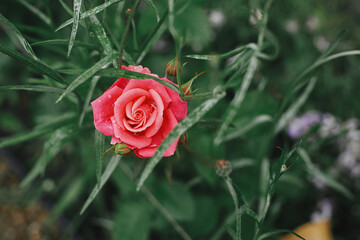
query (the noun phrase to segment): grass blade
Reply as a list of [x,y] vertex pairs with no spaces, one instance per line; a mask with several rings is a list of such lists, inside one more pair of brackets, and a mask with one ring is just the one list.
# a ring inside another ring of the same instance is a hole
[[0,52],[1,52],[21,62],[30,67],[34,70],[39,73],[47,76],[56,81],[60,83],[66,83],[64,79],[56,72],[52,69],[44,64],[35,60],[28,56],[22,54],[18,52],[0,45]]
[[177,86],[171,83],[154,76],[142,73],[130,71],[129,70],[111,69],[103,69],[96,73],[96,75],[108,77],[122,78],[135,79],[152,79],[180,94],[179,90]]
[[275,128],[274,133],[275,134],[276,134],[286,127],[289,122],[296,114],[302,105],[305,103],[313,89],[316,83],[316,79],[317,78],[313,77],[308,84],[306,88],[303,93],[297,100],[280,118]]
[[73,12],[71,10],[66,4],[63,0],[59,0],[60,3],[67,13],[71,16],[73,16]]
[[45,126],[44,124],[41,128],[35,128],[30,131],[21,133],[11,137],[3,138],[1,142],[0,143],[0,148],[6,147],[18,144],[44,135],[54,131],[54,129],[55,129],[66,124],[70,121],[75,118],[75,114],[66,114],[62,116],[60,116],[53,121],[48,122]]
[[250,121],[248,124],[244,125],[225,136],[224,137],[221,142],[225,142],[241,136],[246,133],[246,132],[263,123],[272,121],[272,117],[268,115],[259,115]]
[[164,153],[173,142],[188,129],[201,119],[219,100],[223,98],[225,94],[218,94],[217,98],[210,99],[204,102],[190,113],[185,119],[181,120],[177,126],[172,130],[164,140],[154,155],[149,161],[141,175],[139,181],[137,185],[137,191],[140,189],[155,167],[159,162],[161,160]]
[[243,101],[246,95],[248,89],[253,78],[255,71],[257,67],[258,63],[256,56],[253,56],[250,61],[249,66],[245,75],[242,83],[240,88],[236,93],[234,99],[233,99],[223,122],[215,137],[214,142],[217,145],[221,143],[223,137],[229,126],[231,122],[235,116]]
[[121,159],[121,156],[117,155],[116,155],[112,157],[104,172],[101,177],[100,184],[97,184],[92,191],[90,195],[83,206],[80,212],[80,215],[82,215],[95,198],[107,181],[113,172],[116,168],[118,164]]
[[92,98],[92,96],[98,81],[101,78],[98,76],[96,76],[92,78],[90,86],[88,92],[87,96],[84,102],[83,109],[80,115],[79,120],[79,127],[81,127],[87,111],[89,105]]
[[158,11],[155,5],[152,0],[146,0],[149,4],[155,11],[157,22],[161,21],[160,20],[160,16]]
[[344,37],[346,32],[347,32],[347,30],[343,30],[337,37],[335,41],[322,53],[318,60],[320,60],[326,57],[333,52],[333,51],[339,44]]
[[69,57],[75,40],[79,24],[80,14],[81,10],[82,0],[74,0],[73,7],[74,16],[73,19],[74,19],[72,29],[70,38],[68,48],[67,57]]
[[31,4],[24,0],[17,0],[32,12],[32,13],[38,17],[46,24],[51,27],[52,27],[52,23],[51,19],[38,9],[35,7],[31,5]]
[[[93,30],[103,48],[106,55],[111,55],[113,52],[114,51],[110,41],[107,35],[105,30],[98,19],[95,15],[91,16],[90,15],[90,19],[91,27]],[[113,63],[114,68],[117,68],[117,62],[114,58]]]
[[63,93],[64,91],[64,89],[55,87],[40,85],[13,85],[11,86],[0,86],[0,91],[3,90],[17,90],[34,91],[38,92],[55,93]]
[[296,237],[300,239],[304,240],[306,239],[302,237],[296,233],[290,230],[282,229],[280,230],[276,230],[265,233],[261,235],[258,239],[259,240],[265,239],[274,235],[281,233],[290,233],[296,236]]
[[90,68],[88,69],[73,81],[67,88],[64,92],[56,101],[56,103],[57,103],[63,99],[63,97],[75,90],[79,85],[83,83],[91,77],[105,65],[112,61],[113,58],[117,56],[118,56],[118,52],[117,54],[112,54],[108,56],[105,57],[99,61]]
[[96,162],[96,170],[97,184],[100,185],[102,172],[103,163],[104,157],[103,153],[105,152],[105,142],[106,136],[95,129],[95,144]]
[[297,152],[306,165],[308,169],[308,173],[313,176],[323,181],[326,185],[342,194],[351,200],[354,199],[354,195],[347,189],[341,184],[334,179],[323,172],[317,167],[313,164],[309,156],[305,150],[301,148],[297,149]]
[[45,169],[48,164],[61,150],[65,144],[69,141],[74,134],[73,128],[69,127],[65,127],[58,129],[50,135],[46,142],[45,141],[43,152],[38,160],[35,165],[27,175],[20,185],[22,187],[26,187],[30,185],[33,180],[41,174],[44,174]]
[[[90,10],[83,12],[80,16],[80,18],[81,20],[94,15],[102,11],[111,5],[115,3],[117,3],[122,1],[124,0],[110,0]],[[67,26],[73,23],[74,22],[74,18],[71,18],[59,26],[55,31],[58,31]]]
[[6,25],[7,27],[13,31],[20,42],[22,46],[23,46],[26,51],[27,52],[36,60],[38,59],[33,50],[31,46],[27,41],[16,27],[7,19],[0,13],[0,21]]
[[[68,45],[69,41],[65,39],[53,39],[51,40],[41,41],[30,44],[33,46],[52,46],[57,45],[64,46]],[[84,42],[79,41],[75,40],[73,44],[75,46],[82,47],[90,49],[97,49],[99,48],[95,45]]]

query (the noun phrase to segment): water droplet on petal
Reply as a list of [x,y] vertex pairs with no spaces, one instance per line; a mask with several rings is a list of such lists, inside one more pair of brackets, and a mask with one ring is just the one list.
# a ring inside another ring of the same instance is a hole
[[110,100],[112,97],[109,93],[107,96]]

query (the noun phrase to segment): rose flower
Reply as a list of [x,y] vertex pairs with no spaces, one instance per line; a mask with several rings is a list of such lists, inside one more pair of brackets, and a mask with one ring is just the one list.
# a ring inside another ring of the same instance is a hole
[[[182,119],[186,117],[187,113],[187,103],[182,101],[178,93],[151,79],[142,80],[119,78],[113,85],[98,98],[91,103],[93,109],[95,129],[107,136],[112,136],[111,144],[124,143],[133,150],[136,155],[141,158],[145,158],[152,157],[163,140],[178,123]],[[122,65],[122,69],[147,74],[158,77],[157,75],[151,73],[149,69],[141,66],[134,66],[130,65],[127,67]],[[178,142],[178,138],[166,151],[163,156],[167,157],[174,154]],[[167,78],[161,78],[164,80],[170,82]]]

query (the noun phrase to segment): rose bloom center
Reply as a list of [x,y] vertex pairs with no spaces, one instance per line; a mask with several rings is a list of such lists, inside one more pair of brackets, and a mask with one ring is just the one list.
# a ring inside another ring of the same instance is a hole
[[143,96],[130,102],[126,105],[126,117],[124,120],[124,124],[127,129],[132,132],[139,132],[144,130],[148,127],[151,126],[154,121],[156,117],[157,112],[156,109],[156,103],[151,99],[147,98]]

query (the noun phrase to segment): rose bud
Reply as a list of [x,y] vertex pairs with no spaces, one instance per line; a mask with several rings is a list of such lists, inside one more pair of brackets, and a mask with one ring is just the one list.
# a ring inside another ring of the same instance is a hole
[[[166,74],[169,76],[175,76],[177,75],[177,71],[178,65],[179,64],[177,58],[175,58],[173,59],[167,63],[166,67],[165,68]],[[180,71],[181,73],[181,69],[180,67]]]
[[[130,149],[140,158],[147,158],[152,157],[168,134],[176,127],[179,121],[186,117],[187,113],[187,103],[182,101],[178,93],[168,88],[152,79],[135,79],[119,78],[113,85],[98,98],[91,103],[93,110],[95,128],[106,136],[112,136],[111,144],[124,143]],[[149,69],[141,66],[122,66],[122,69],[146,74],[158,77],[156,74],[152,74]],[[165,152],[163,156],[166,157],[173,155],[176,149],[179,139],[176,139]],[[175,85],[165,77],[161,79]]]
[[232,165],[229,161],[223,160],[217,160],[215,168],[216,170],[217,175],[223,177],[228,177],[232,171]]
[[181,85],[181,87],[185,95],[189,95],[194,92],[198,90],[196,89],[195,91],[191,91],[191,87],[195,79],[196,79],[200,76],[206,72],[204,71],[198,74],[197,72],[195,75],[192,79],[185,83]]
[[116,143],[115,146],[115,155],[127,155],[131,153],[132,152],[132,148],[131,150],[125,143]]

